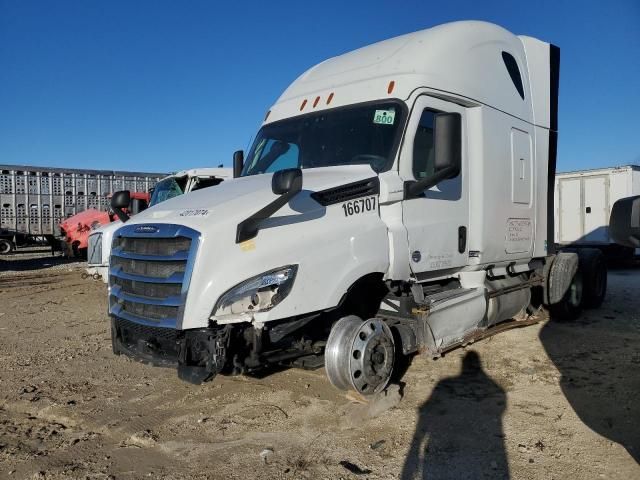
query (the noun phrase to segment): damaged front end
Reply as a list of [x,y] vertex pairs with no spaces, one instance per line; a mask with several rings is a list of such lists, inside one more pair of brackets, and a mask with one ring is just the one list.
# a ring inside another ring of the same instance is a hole
[[198,384],[215,376],[224,366],[229,331],[224,328],[210,328],[182,330],[182,322],[187,294],[200,237],[199,232],[184,226],[169,224],[144,224],[140,225],[126,225],[119,229],[114,236],[111,253],[109,272],[109,311],[111,319],[113,353],[126,355],[140,361],[158,366],[177,367],[179,378]]
[[123,354],[138,361],[156,366],[176,368],[180,379],[191,383],[198,384],[210,380],[223,370],[226,363],[229,338],[229,328],[212,328],[196,329],[183,331],[170,328],[148,326],[112,316],[111,323],[112,345],[114,353],[118,355]]

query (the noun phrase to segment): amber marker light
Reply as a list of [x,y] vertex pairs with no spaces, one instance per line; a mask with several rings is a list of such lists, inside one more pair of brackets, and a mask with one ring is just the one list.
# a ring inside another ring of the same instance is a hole
[[314,101],[313,106],[314,109],[318,104],[320,100],[320,96],[317,96]]
[[389,82],[387,91],[389,95],[390,94],[391,94],[395,86],[395,80],[394,82],[393,80]]
[[270,113],[270,109],[266,114],[264,120],[265,121],[267,120],[271,112]]
[[333,91],[332,94],[331,92],[327,99],[326,104],[329,105],[332,100],[334,96],[334,95]]
[[300,111],[302,111],[305,107],[307,103],[307,101],[308,100],[304,99],[300,107]]

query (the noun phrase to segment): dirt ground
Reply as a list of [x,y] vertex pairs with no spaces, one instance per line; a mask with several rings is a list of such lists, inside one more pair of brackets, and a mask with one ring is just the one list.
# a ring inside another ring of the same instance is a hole
[[588,312],[572,324],[542,321],[535,325],[502,333],[436,360],[417,356],[402,380],[404,397],[396,407],[370,419],[374,407],[354,402],[331,386],[322,371],[283,370],[261,377],[220,377],[201,387],[180,382],[173,370],[147,366],[111,354],[105,286],[102,282],[81,279],[77,264],[61,264],[59,259],[43,271],[20,267],[15,258],[0,260],[0,354],[0,478],[56,479],[219,478],[297,479],[490,478],[541,479],[640,479],[640,270],[615,270],[609,274],[609,295],[602,309]]

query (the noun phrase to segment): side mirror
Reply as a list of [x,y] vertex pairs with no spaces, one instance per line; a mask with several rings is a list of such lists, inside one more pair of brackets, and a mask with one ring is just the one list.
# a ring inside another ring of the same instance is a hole
[[118,191],[113,194],[111,198],[111,207],[118,218],[124,223],[129,220],[129,216],[122,209],[128,208],[131,201],[130,191],[126,190],[122,191]]
[[633,248],[640,248],[640,195],[638,196],[624,198],[616,201],[612,209],[609,227],[609,231],[612,238],[617,244]]
[[448,174],[444,179],[454,178],[460,173],[462,158],[462,129],[461,125],[462,121],[460,113],[441,113],[435,115],[434,128],[435,154],[434,164],[436,173],[446,170]]
[[144,210],[148,207],[146,200],[140,199],[135,198],[131,200],[131,204],[130,209],[132,215],[136,215]]
[[293,168],[278,171],[273,174],[272,181],[272,192],[277,195],[281,195],[289,193],[298,193],[302,188],[302,172],[300,168]]
[[243,150],[238,150],[233,153],[233,177],[236,178],[240,177],[244,166],[244,154]]
[[436,185],[444,180],[454,178],[460,174],[462,161],[462,116],[458,113],[440,113],[435,115],[434,126],[434,139],[435,145],[434,174],[418,181],[405,182],[405,198],[414,198],[421,195],[426,190]]

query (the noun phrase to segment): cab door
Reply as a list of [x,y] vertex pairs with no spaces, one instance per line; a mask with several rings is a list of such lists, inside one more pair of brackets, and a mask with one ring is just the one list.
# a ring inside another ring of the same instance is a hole
[[437,132],[435,130],[436,116],[441,113],[459,113],[461,118],[461,163],[459,172],[455,177],[440,181],[434,186],[421,192],[417,195],[409,195],[405,192],[403,203],[403,219],[408,235],[410,263],[411,269],[418,279],[437,276],[467,265],[469,256],[467,251],[469,219],[466,138],[466,111],[462,106],[424,95],[417,98],[410,117],[400,158],[399,168],[400,176],[407,182],[418,181],[432,177],[438,172],[435,162]]

